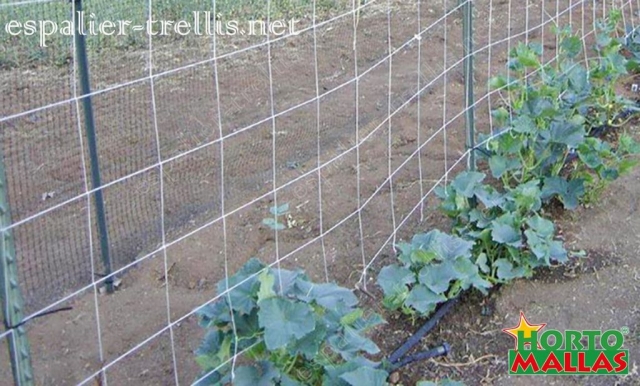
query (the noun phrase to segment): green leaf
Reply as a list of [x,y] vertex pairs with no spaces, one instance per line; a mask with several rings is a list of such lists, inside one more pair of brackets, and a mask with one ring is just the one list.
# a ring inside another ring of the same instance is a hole
[[491,288],[491,284],[480,276],[478,267],[469,259],[465,258],[458,258],[454,264],[454,267],[460,278],[460,285],[463,290],[465,290],[472,286],[486,295],[488,289]]
[[607,54],[606,57],[609,63],[613,70],[611,75],[618,74],[626,74],[626,60],[619,52],[619,50],[614,50]]
[[372,355],[376,354],[380,351],[376,344],[369,339],[359,333],[356,329],[349,327],[345,327],[342,334],[336,334],[329,337],[328,342],[332,349],[341,355],[343,359],[350,360],[354,358],[361,352],[365,352]]
[[323,386],[350,386],[347,382],[340,378],[341,375],[355,370],[362,366],[354,361],[349,361],[344,363],[336,365],[330,364],[325,367],[325,372],[323,376]]
[[512,121],[513,127],[512,131],[519,133],[527,134],[531,134],[536,133],[538,129],[536,124],[530,116],[526,115],[521,115],[516,118]]
[[554,142],[566,145],[570,148],[577,148],[582,143],[583,143],[586,137],[586,132],[584,126],[580,125],[574,125],[571,121],[565,120],[564,121],[554,120],[550,126],[550,139]]
[[503,125],[510,117],[509,111],[504,108],[505,107],[501,107],[493,110],[492,109],[491,114],[494,119],[496,124],[499,126]]
[[[262,335],[262,331],[259,325],[258,316],[258,309],[254,309],[250,314],[246,315],[234,313],[235,328],[235,332],[237,335],[239,340],[238,345],[238,349],[241,350],[248,347],[257,341],[258,337]],[[233,331],[232,326],[227,326],[225,331]]]
[[544,49],[542,44],[538,42],[530,42],[529,45],[529,47],[536,55],[541,56],[543,52],[543,48]]
[[576,178],[569,181],[561,177],[547,177],[544,181],[541,197],[546,200],[557,194],[563,203],[565,208],[571,210],[575,209],[579,204],[579,200],[585,193],[584,179]]
[[514,267],[514,265],[506,259],[502,258],[504,259],[499,259],[494,262],[494,265],[497,269],[497,278],[503,281],[508,281],[526,276],[526,270],[522,267]]
[[625,175],[627,174],[634,168],[639,164],[639,160],[635,159],[624,159],[623,161],[622,159],[618,165],[618,167],[620,175]]
[[542,190],[542,198],[546,199],[555,195],[562,195],[566,192],[568,184],[567,180],[561,177],[552,176],[545,178]]
[[273,218],[266,218],[262,220],[262,223],[267,226],[274,230],[282,230],[287,229],[285,225],[277,221]]
[[527,239],[527,244],[532,253],[540,260],[544,260],[547,266],[549,264],[550,254],[550,247],[549,243],[551,240],[544,238],[535,232],[529,229],[525,230],[525,235]]
[[587,119],[583,116],[579,114],[575,114],[570,118],[570,122],[573,124],[577,125],[581,125],[585,124],[586,120]]
[[602,171],[601,175],[604,180],[609,181],[613,181],[615,180],[620,176],[619,171],[613,168],[607,168]]
[[503,174],[504,174],[512,170],[515,170],[521,167],[521,164],[519,160],[514,158],[508,158],[504,156],[500,155],[493,155],[489,160],[489,166],[493,176],[496,178],[501,178]]
[[410,255],[413,249],[413,246],[409,243],[403,242],[399,242],[401,243],[396,244],[396,248],[401,252],[398,255],[398,259],[404,264],[411,264]]
[[293,343],[289,345],[289,350],[293,355],[298,354],[302,354],[307,358],[312,360],[319,354],[321,346],[325,341],[327,337],[327,328],[322,321],[318,320],[316,323],[315,329],[298,340],[293,341]]
[[542,237],[546,238],[553,237],[555,231],[553,222],[542,217],[538,215],[536,215],[526,220],[527,225],[535,232]]
[[501,205],[504,199],[502,194],[500,193],[492,187],[488,185],[485,185],[480,188],[476,190],[475,195],[485,207],[489,209],[497,206]]
[[232,322],[231,321],[231,313],[226,298],[220,299],[203,307],[196,313],[199,318],[199,325],[204,328],[216,326],[220,327]]
[[520,230],[516,225],[515,218],[512,213],[506,213],[493,221],[491,226],[492,230],[492,238],[495,242],[512,246],[518,248],[522,246],[522,240]]
[[440,294],[448,290],[450,285],[450,281],[458,278],[458,274],[454,269],[452,264],[449,260],[439,264],[428,265],[422,268],[419,273],[419,282],[435,293]]
[[596,34],[596,43],[598,47],[603,48],[609,45],[612,40],[611,36],[609,36],[609,34],[601,32]]
[[284,374],[281,374],[280,381],[280,386],[305,386],[305,385],[292,379],[288,376]]
[[225,336],[225,334],[219,330],[208,330],[202,342],[195,353],[196,357],[196,361],[203,370],[208,371],[215,369],[231,357],[231,336]]
[[[445,296],[440,293],[435,293],[427,288],[426,286],[419,284],[413,287],[410,292],[408,297],[405,302],[407,306],[411,307],[423,315],[430,313],[435,309],[438,304],[447,300],[446,296]],[[448,282],[447,286],[444,290],[448,289]]]
[[455,188],[457,193],[465,197],[469,198],[473,197],[475,190],[479,183],[487,176],[483,173],[475,172],[463,172],[457,175],[451,184]]
[[271,207],[270,210],[271,214],[273,214],[275,216],[281,216],[288,213],[289,209],[289,203],[286,203],[282,205],[277,207],[275,206]]
[[347,373],[341,375],[340,378],[347,382],[351,386],[386,386],[387,384],[386,380],[389,374],[385,371],[368,367],[362,367]]
[[592,169],[595,169],[604,163],[602,159],[597,152],[587,146],[580,146],[577,151],[580,160],[588,167]]
[[560,48],[569,58],[573,58],[577,56],[582,50],[582,41],[579,37],[575,36],[568,36],[563,38],[560,44]]
[[539,187],[540,181],[535,179],[526,183],[518,185],[515,189],[510,192],[511,198],[518,208],[525,211],[538,211],[541,207],[541,192]]
[[279,298],[270,298],[264,300],[259,303],[260,309],[258,314],[260,326],[266,331],[264,335],[266,345],[269,350],[275,350],[285,346],[295,339],[299,339],[315,329],[315,320],[313,316],[313,311],[310,306],[304,303],[295,303],[291,301]]
[[413,249],[424,250],[431,250],[433,246],[438,243],[438,239],[440,232],[436,230],[434,230],[427,233],[419,233],[413,236],[411,243]]
[[257,294],[259,287],[256,274],[266,266],[257,259],[252,258],[234,275],[228,278],[228,287],[225,279],[219,281],[217,285],[217,290],[219,295],[225,293],[227,288],[232,288],[229,292],[229,297],[234,310],[244,314],[249,314],[256,305]]
[[[199,379],[193,383],[194,386],[221,386],[227,384],[230,380],[230,375],[223,376],[219,371],[209,372],[204,371],[199,374]],[[224,371],[221,368],[220,371]]]
[[274,378],[278,376],[277,370],[271,368],[271,371],[263,372],[254,366],[239,366],[235,371],[235,377],[233,380],[233,386],[270,386],[275,385]]
[[502,135],[487,143],[490,149],[497,154],[508,155],[516,155],[521,152],[525,145],[522,136],[518,135]]
[[430,245],[430,249],[434,251],[442,261],[453,260],[462,256],[469,257],[474,244],[472,241],[465,240],[459,237],[451,235],[434,230],[429,233],[435,233],[435,244]]
[[273,269],[273,274],[277,279],[275,282],[275,292],[287,296],[300,298],[302,294],[307,294],[312,286],[316,284],[310,282],[304,273],[300,270]]
[[476,264],[479,268],[481,272],[485,273],[489,273],[490,272],[490,268],[487,263],[488,263],[487,255],[484,252],[479,254],[477,260],[476,259]]
[[260,284],[260,288],[258,292],[258,302],[268,298],[274,297],[276,294],[273,289],[275,281],[275,277],[265,270],[258,276],[258,280]]
[[557,111],[554,105],[553,101],[548,98],[544,97],[534,96],[530,96],[526,101],[523,106],[522,113],[531,115],[533,117],[538,118],[551,117],[556,115]]
[[314,284],[309,293],[309,298],[313,300],[318,304],[329,309],[335,309],[339,308],[340,304],[344,305],[346,307],[354,307],[358,302],[358,300],[351,290],[341,287],[334,283],[323,283],[319,284]]
[[409,288],[405,286],[403,289],[391,294],[385,294],[383,301],[383,306],[388,309],[393,311],[398,309],[402,307],[409,293]]
[[464,383],[446,378],[441,380],[440,381],[438,386],[465,386]]
[[640,72],[640,62],[637,61],[637,58],[633,58],[633,60],[628,60],[626,64],[626,70],[630,73],[636,73]]
[[454,197],[454,207],[456,212],[463,212],[469,209],[470,208],[469,199],[464,196],[460,194],[456,194],[452,197]]
[[512,71],[516,72],[516,75],[518,75],[523,71],[524,67],[517,58],[513,57],[507,61],[507,68]]
[[359,308],[354,310],[346,315],[343,316],[340,320],[340,324],[344,326],[352,326],[354,323],[362,318],[364,313],[362,309]]
[[618,142],[618,151],[624,155],[629,154],[640,154],[640,144],[633,139],[630,135],[624,133],[619,136]]
[[550,259],[558,262],[559,263],[564,263],[568,261],[568,254],[562,242],[563,241],[555,240],[550,243]]
[[504,76],[500,75],[495,77],[494,77],[489,80],[489,87],[493,90],[501,89],[501,88],[505,87],[508,83],[507,79]]
[[361,318],[354,322],[352,326],[355,329],[359,332],[364,332],[375,326],[386,323],[384,319],[377,313],[373,313],[369,315]]
[[585,68],[579,65],[574,65],[571,69],[568,75],[569,85],[576,93],[582,93],[588,90],[589,85],[588,74]]
[[383,267],[380,272],[377,279],[377,284],[382,288],[385,295],[392,295],[406,290],[406,286],[415,282],[415,274],[410,270],[406,268],[397,266],[396,264]]
[[516,49],[516,56],[518,60],[523,66],[531,68],[536,68],[540,66],[539,62],[538,57],[535,52],[525,45],[520,42]]
[[[469,212],[469,221],[475,224],[478,228],[483,229],[487,228],[495,217],[491,214],[484,213],[488,211],[482,211],[477,209],[473,209],[473,210]],[[474,238],[480,238],[480,236],[474,236]],[[503,202],[499,202],[501,203],[497,205],[499,205]]]
[[410,254],[409,262],[415,264],[422,265],[427,264],[438,258],[438,255],[433,251],[429,250],[429,251],[422,249],[414,249]]

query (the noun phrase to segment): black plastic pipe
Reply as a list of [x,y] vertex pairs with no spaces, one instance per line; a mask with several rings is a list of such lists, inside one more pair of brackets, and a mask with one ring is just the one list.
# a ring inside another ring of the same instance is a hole
[[390,370],[393,371],[410,364],[414,362],[425,360],[436,357],[446,355],[450,352],[450,345],[446,342],[441,345],[432,349],[414,354],[406,357],[394,364],[392,364]]
[[400,358],[412,348],[431,330],[436,326],[445,314],[449,312],[452,307],[458,302],[459,296],[444,303],[424,325],[420,329],[395,351],[391,355],[389,358],[389,362],[393,365],[400,360]]

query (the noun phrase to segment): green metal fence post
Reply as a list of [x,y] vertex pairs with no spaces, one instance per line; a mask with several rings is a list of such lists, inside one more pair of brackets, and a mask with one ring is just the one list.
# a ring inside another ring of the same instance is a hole
[[465,101],[466,139],[466,146],[469,151],[468,162],[468,166],[469,170],[476,170],[475,143],[475,125],[474,116],[475,112],[474,89],[473,45],[473,0],[460,0],[465,2],[462,7],[463,19],[463,37],[464,59]]
[[[95,189],[101,186],[101,180],[97,147],[97,143],[93,113],[92,101],[90,95],[91,91],[90,86],[86,44],[80,17],[82,13],[82,0],[73,0],[75,5],[74,11],[75,29],[74,37],[75,41],[77,63],[80,79],[85,126],[90,159],[91,169],[92,186]],[[107,278],[105,281],[106,288],[108,293],[113,293],[113,277],[109,276],[112,272],[112,263],[109,252],[108,233],[103,195],[102,190],[97,190],[94,195],[96,210],[96,217],[100,241],[101,254]]]
[[11,223],[11,216],[8,197],[8,192],[4,167],[4,159],[2,150],[0,147],[0,226],[1,230],[0,235],[0,286],[0,301],[2,308],[4,326],[8,330],[13,330],[8,339],[12,370],[15,384],[20,386],[35,385],[31,363],[30,348],[25,328],[22,324],[24,316],[23,300],[19,285],[18,273],[14,241],[12,231],[7,229]]

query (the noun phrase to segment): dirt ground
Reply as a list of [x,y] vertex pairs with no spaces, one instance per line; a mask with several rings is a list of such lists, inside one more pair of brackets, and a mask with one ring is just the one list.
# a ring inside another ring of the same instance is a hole
[[[133,262],[137,263],[120,276],[122,283],[114,295],[95,294],[92,287],[61,304],[74,307],[27,324],[37,385],[64,385],[81,383],[106,364],[106,379],[110,385],[152,385],[191,384],[199,372],[192,355],[203,336],[192,311],[215,296],[215,283],[224,276],[225,260],[231,273],[254,256],[271,263],[280,257],[283,266],[303,268],[314,280],[331,280],[353,288],[366,264],[372,263],[371,280],[378,266],[392,260],[391,234],[401,239],[446,223],[437,215],[432,194],[420,204],[420,199],[464,153],[464,107],[460,13],[452,12],[445,21],[443,4],[421,4],[421,28],[434,24],[419,41],[411,40],[418,30],[415,2],[397,1],[390,16],[392,51],[409,41],[390,61],[379,61],[388,55],[386,2],[369,6],[358,19],[357,52],[353,51],[353,18],[342,18],[318,29],[319,137],[315,102],[284,112],[316,96],[312,33],[308,32],[275,44],[272,48],[276,155],[272,154],[273,135],[265,47],[218,61],[222,128],[218,128],[216,91],[211,62],[156,79],[156,115],[152,112],[149,81],[106,91],[94,98],[104,180],[107,184],[163,160],[176,157],[163,167],[167,278],[164,253],[155,253],[160,237],[159,168],[153,168],[105,188],[112,249],[117,269]],[[515,384],[524,380],[506,378],[506,352],[512,341],[499,330],[514,324],[521,309],[531,321],[548,323],[552,328],[631,328],[626,348],[640,354],[637,257],[639,225],[636,214],[640,171],[616,183],[598,205],[559,220],[571,248],[588,250],[588,258],[576,266],[541,273],[535,281],[519,282],[493,293],[489,299],[466,298],[425,341],[425,345],[447,340],[454,352],[445,360],[418,364],[400,374],[405,384],[446,375],[475,384]],[[68,104],[1,123],[15,222],[83,193],[83,153],[78,145],[75,104]],[[80,200],[15,228],[23,285],[31,312],[91,283],[91,244],[87,232],[85,200]],[[477,99],[485,95],[487,79],[504,68],[507,47],[519,40],[543,39],[550,59],[555,49],[548,16],[557,14],[556,2],[482,1],[476,3],[476,69]],[[0,73],[2,117],[71,96],[69,69],[29,69]],[[99,91],[146,75],[146,52],[127,52],[93,59],[92,84]],[[189,42],[179,47],[158,44],[153,55],[159,73],[208,58],[208,42]],[[261,224],[274,202],[273,184],[278,185],[277,203],[289,202],[296,225],[276,234]],[[559,22],[590,30],[593,10],[577,1],[558,1],[558,10],[566,10]],[[385,314],[390,323],[376,340],[386,353],[394,349],[415,327]],[[227,255],[224,246],[220,185],[222,156],[219,143],[220,133],[224,136],[224,193]],[[477,127],[485,133],[490,130],[486,97],[477,106]],[[12,384],[6,348],[0,351],[0,384]],[[221,41],[222,54],[257,41]],[[359,146],[356,153],[356,83],[351,81],[357,71],[362,77],[357,85]],[[611,379],[562,379],[557,382],[609,384]],[[412,99],[418,88],[418,44],[421,50],[420,85],[425,89],[419,98]],[[93,232],[94,264],[101,266]],[[155,123],[158,127],[160,155],[156,147]],[[319,195],[317,164],[322,165]],[[637,375],[622,381],[636,385]],[[41,199],[45,192],[57,192],[51,198]],[[532,28],[546,19],[545,28]],[[389,64],[393,74],[389,93]],[[201,145],[200,150],[177,156]],[[446,79],[437,76],[448,68]],[[362,209],[358,213],[358,187]],[[626,7],[629,21],[634,10]]]

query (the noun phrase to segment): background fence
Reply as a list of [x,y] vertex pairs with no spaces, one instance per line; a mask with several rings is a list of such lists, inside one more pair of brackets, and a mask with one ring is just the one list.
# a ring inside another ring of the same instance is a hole
[[[474,131],[492,133],[490,109],[502,102],[487,86],[488,78],[504,71],[508,51],[518,42],[540,41],[548,62],[558,53],[553,26],[571,25],[587,45],[598,19],[614,8],[622,9],[626,26],[635,28],[640,1],[546,0],[387,0],[383,1],[303,0],[193,0],[108,1],[6,0],[0,2],[0,24],[31,20],[71,21],[80,6],[85,10],[85,26],[105,20],[130,20],[134,26],[149,20],[193,20],[193,11],[212,13],[214,21],[297,20],[296,34],[151,36],[141,31],[124,36],[87,35],[85,39],[56,32],[41,47],[38,35],[0,33],[0,139],[4,172],[0,172],[2,229],[4,322],[0,340],[7,349],[0,351],[0,378],[24,384],[88,384],[98,379],[103,384],[161,384],[194,382],[198,372],[192,354],[202,335],[195,322],[194,311],[213,300],[214,284],[255,256],[269,263],[304,268],[312,278],[353,286],[391,254],[394,241],[440,224],[433,212],[433,187],[446,183],[450,172],[473,164]],[[273,230],[261,224],[272,206],[285,203],[292,208],[285,230]]]

